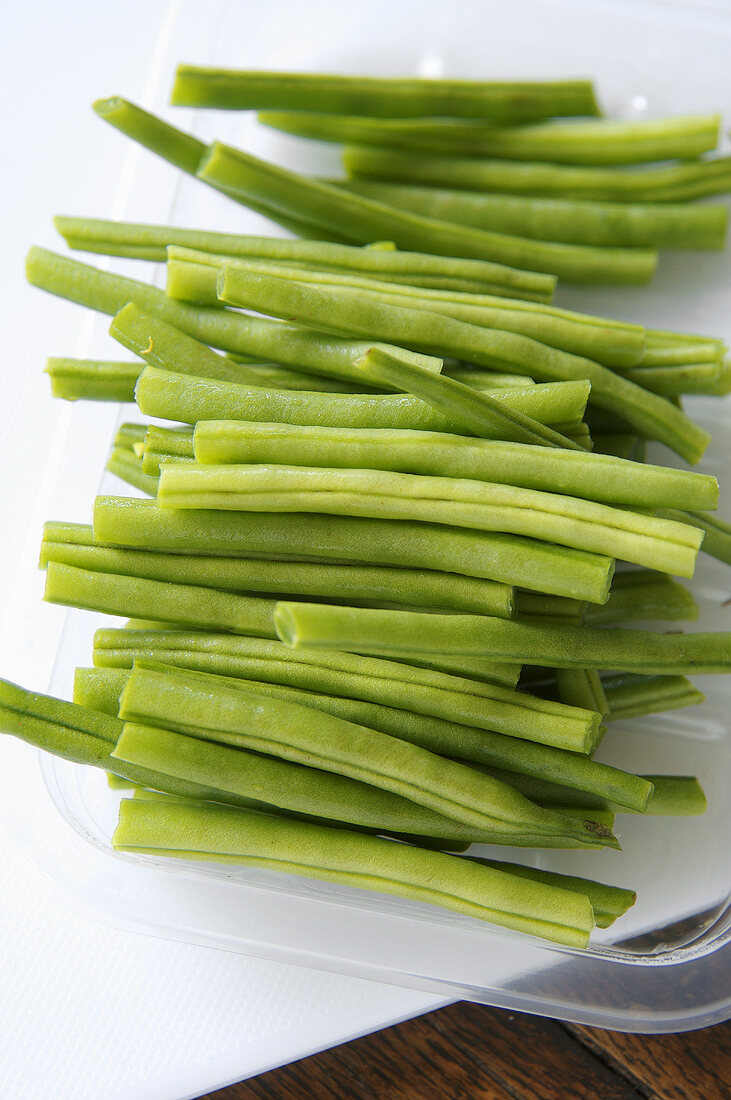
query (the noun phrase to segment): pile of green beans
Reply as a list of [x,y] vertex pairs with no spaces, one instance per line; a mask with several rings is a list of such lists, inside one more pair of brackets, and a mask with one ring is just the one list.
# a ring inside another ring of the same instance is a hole
[[263,867],[396,894],[573,946],[585,947],[593,927],[607,928],[635,902],[633,890],[493,859],[489,844],[549,851],[619,849],[614,814],[691,815],[705,811],[705,796],[695,776],[636,775],[594,758],[616,723],[703,703],[686,673],[731,673],[731,635],[630,629],[633,624],[692,622],[699,607],[675,576],[692,577],[699,548],[731,563],[731,528],[715,516],[720,489],[713,475],[645,463],[646,441],[660,441],[689,463],[698,463],[711,437],[682,410],[682,394],[722,395],[731,388],[731,367],[723,340],[573,311],[550,304],[556,281],[637,285],[650,280],[660,247],[721,248],[728,212],[687,201],[731,188],[730,157],[699,158],[718,144],[718,116],[626,122],[601,119],[589,81],[503,83],[240,72],[180,67],[174,102],[262,111],[260,121],[298,136],[345,142],[346,181],[306,177],[219,142],[205,143],[117,96],[93,105],[104,120],[174,166],[298,235],[291,239],[63,216],[55,224],[71,249],[165,265],[166,289],[32,248],[27,279],[41,289],[111,317],[110,332],[131,360],[50,358],[46,368],[55,397],[135,403],[145,421],[119,425],[106,467],[141,496],[96,498],[92,524],[47,522],[40,550],[47,600],[129,620],[94,633],[93,667],[76,669],[72,704],[0,681],[0,729],[59,756],[106,772],[112,788],[127,791],[112,844],[117,850]]

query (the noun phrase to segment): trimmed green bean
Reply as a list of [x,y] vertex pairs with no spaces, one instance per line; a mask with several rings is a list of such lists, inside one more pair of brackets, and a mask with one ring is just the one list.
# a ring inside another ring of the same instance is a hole
[[525,879],[559,887],[588,897],[591,902],[597,927],[602,928],[610,927],[620,917],[626,913],[637,900],[636,892],[626,889],[601,883],[581,877],[567,875],[501,860],[497,861],[480,856],[466,856],[465,859],[483,866],[505,871]]
[[395,284],[360,274],[341,273],[218,255],[173,246],[168,249],[167,270],[167,294],[177,299],[212,306],[220,303],[217,297],[217,272],[229,266],[254,274],[270,275],[323,286],[343,286],[358,289],[387,303],[434,310],[485,327],[518,332],[560,349],[586,355],[611,365],[632,366],[642,358],[645,344],[644,329],[638,325],[618,323],[540,303],[533,303],[485,294],[476,294]]
[[232,556],[252,556],[329,561],[425,568],[477,577],[594,602],[606,601],[614,565],[609,558],[509,535],[447,528],[414,522],[302,514],[294,524],[289,515],[272,513],[241,513],[161,509],[152,502],[99,497],[94,506],[93,537],[103,544],[153,550]]
[[731,525],[716,516],[703,511],[682,511],[672,508],[662,510],[661,514],[667,518],[676,519],[694,525],[705,533],[701,549],[711,556],[731,566]]
[[[244,202],[264,200],[287,215],[301,215],[333,232],[344,233],[360,245],[384,235],[401,247],[451,256],[478,259],[504,265],[503,282],[514,289],[513,297],[551,298],[551,283],[541,282],[541,275],[581,283],[615,283],[625,285],[644,285],[653,277],[658,253],[649,249],[602,248],[542,241],[466,227],[411,212],[275,166],[217,141],[205,151],[196,176]],[[519,279],[517,271],[531,277]]]
[[469,613],[494,614],[509,618],[512,610],[512,591],[510,587],[490,581],[425,570],[339,564],[333,565],[305,562],[264,561],[254,558],[172,554],[145,550],[119,549],[94,544],[91,527],[87,527],[84,541],[65,542],[56,538],[53,525],[47,526],[40,552],[40,566],[53,562],[93,571],[243,593],[300,595],[378,605],[403,604],[413,607],[448,609]]
[[646,565],[684,576],[692,576],[702,536],[696,527],[576,498],[488,482],[369,470],[267,465],[206,465],[165,463],[161,471],[157,500],[162,508],[321,513],[419,521],[515,534]]
[[273,277],[246,275],[229,266],[225,271],[223,293],[227,301],[312,323],[337,324],[338,328],[363,336],[394,341],[398,344],[451,355],[478,365],[529,374],[540,379],[588,379],[591,383],[591,402],[623,417],[644,435],[663,442],[689,461],[698,461],[711,438],[668,401],[639,387],[593,361],[554,349],[519,334],[487,329],[425,310],[363,301],[356,293],[343,288],[331,289],[327,292]]
[[139,447],[143,446],[149,426],[141,423],[125,422],[120,425],[117,431],[114,442],[114,446],[125,448],[137,454]]
[[230,421],[197,421],[193,438],[196,461],[217,464],[284,463],[296,455],[298,463],[310,466],[377,469],[436,476],[491,481],[586,498],[599,502],[652,509],[685,501],[687,506],[716,507],[718,499],[718,486],[715,477],[667,467],[648,465],[593,453],[582,453],[497,441],[489,441],[452,434],[411,430],[335,427]]
[[562,668],[596,668],[649,674],[722,673],[731,670],[731,633],[724,632],[677,635],[635,630],[609,630],[580,626],[525,623],[478,616],[428,615],[418,613],[279,602],[274,613],[278,636],[291,645],[328,646],[387,656],[392,652],[407,654],[412,647],[422,652],[480,654],[495,660],[503,659]]
[[[652,816],[695,816],[703,814],[707,807],[705,795],[697,778],[689,776],[648,775],[640,778],[653,785],[653,790],[645,809],[638,811]],[[530,777],[493,768],[495,776],[512,785],[527,797],[541,804],[570,807],[594,812],[598,809],[609,809],[619,813],[630,813],[639,812],[605,799],[537,777]]]
[[52,396],[69,400],[88,399],[119,402],[134,402],[134,388],[140,369],[140,363],[64,358],[49,358],[46,362],[46,373],[50,376]]
[[284,109],[326,111],[383,117],[419,117],[425,115],[522,121],[555,116],[586,115],[594,116],[600,113],[592,82],[584,79],[545,81],[479,81],[448,78],[386,77],[221,69],[181,64],[177,67],[171,102],[178,106],[217,107],[225,109]]
[[155,497],[158,489],[158,477],[144,472],[142,465],[142,459],[134,454],[130,449],[115,447],[112,451],[106,465],[107,470],[141,491],[151,496]]
[[587,605],[583,620],[585,625],[598,626],[613,625],[630,621],[651,620],[675,621],[680,620],[694,621],[698,618],[699,610],[691,594],[682,584],[668,576],[648,569],[615,573],[609,598],[603,606]]
[[[236,662],[222,654],[219,660],[211,647],[221,648],[211,637],[208,649],[202,637],[188,648],[176,649],[174,637],[160,632],[160,638],[150,638],[149,643],[124,645],[125,639],[112,637],[125,633],[103,630],[96,634],[95,661],[104,667],[76,670],[74,696],[78,702],[117,714],[119,698],[134,660],[157,662],[193,670],[235,677],[244,673],[256,678],[252,681],[243,680],[244,687],[320,709],[343,719],[373,728],[418,745],[438,754],[554,781],[641,812],[651,794],[651,785],[645,780],[593,760],[586,755],[575,753],[391,706],[296,687],[296,669],[287,670],[270,661],[263,665]],[[337,654],[338,662],[348,655]]]
[[306,240],[289,240],[269,237],[241,235],[175,227],[58,216],[53,222],[70,247],[105,254],[165,262],[169,245],[244,259],[256,259],[299,266],[304,270],[365,273],[371,277],[388,281],[390,285],[404,285],[461,292],[501,295],[506,290],[494,277],[494,266],[480,261],[436,256],[428,253],[408,252],[385,247],[383,243],[364,247]]
[[223,739],[232,744],[358,779],[404,797],[473,828],[492,830],[518,837],[523,833],[565,836],[577,840],[614,842],[610,832],[581,821],[547,813],[513,793],[505,784],[490,782],[467,766],[450,761],[401,740],[303,706],[223,686],[222,682],[206,675],[136,668],[131,674],[120,700],[120,716],[127,720],[164,723],[165,727],[216,741]]
[[[240,645],[227,646],[225,642],[209,635],[192,639],[187,647],[176,633],[160,642],[153,637],[141,637],[138,632],[124,631],[125,637],[113,637],[112,659],[140,660],[140,647],[154,653],[168,644],[198,655],[199,672],[215,671],[217,675],[235,675],[236,679],[264,680],[300,689],[375,703],[493,732],[584,753],[593,745],[599,727],[599,718],[595,713],[530,696],[496,684],[481,683],[427,670],[408,670],[394,662],[382,662],[338,654],[325,666],[311,657],[301,662],[283,659],[275,647],[259,647],[249,639]],[[104,645],[109,636],[102,635],[95,649],[95,661],[109,661],[110,657]],[[175,657],[164,660],[166,664],[179,664]],[[186,657],[186,668],[194,658]]]
[[120,819],[112,841],[116,849],[181,858],[254,865],[396,895],[449,908],[462,914],[577,947],[586,947],[595,917],[588,897],[460,861],[437,852],[429,852],[376,837],[244,811],[212,806],[195,807],[124,799],[120,808]]
[[404,152],[387,148],[348,147],[343,156],[348,175],[477,191],[492,191],[535,196],[625,202],[678,202],[727,192],[731,187],[731,156],[677,165],[637,169],[578,167],[514,161]]
[[358,177],[348,180],[330,180],[334,185],[397,207],[418,211],[426,216],[483,229],[490,229],[537,239],[589,245],[686,249],[719,249],[724,248],[728,225],[728,208],[720,204],[696,206],[685,203],[654,203],[604,202],[490,193],[421,186]]
[[594,669],[556,669],[556,682],[560,701],[568,705],[590,710],[594,710],[604,717],[609,713],[609,704],[598,672]]
[[683,116],[635,121],[599,120],[587,123],[543,123],[513,127],[494,127],[477,121],[462,123],[451,120],[391,118],[384,120],[354,115],[302,111],[291,112],[261,111],[258,120],[270,127],[298,136],[344,144],[393,147],[431,153],[446,153],[465,156],[499,157],[510,160],[546,161],[556,164],[591,165],[595,166],[636,164],[673,159],[689,160],[717,147],[721,115]]
[[261,637],[276,638],[273,619],[275,600],[242,595],[217,589],[83,569],[54,562],[48,562],[44,597],[47,601],[115,615],[148,617],[154,611],[162,621],[171,621],[191,626],[250,634]]
[[159,475],[161,462],[171,460],[180,462],[188,460],[194,460],[193,443],[193,433],[191,429],[168,429],[155,425],[149,425],[144,436],[142,459],[143,471],[150,474]]
[[689,706],[701,704],[705,697],[685,676],[640,676],[629,674],[624,674],[605,678],[603,682],[609,709],[609,720],[616,720],[641,716]]

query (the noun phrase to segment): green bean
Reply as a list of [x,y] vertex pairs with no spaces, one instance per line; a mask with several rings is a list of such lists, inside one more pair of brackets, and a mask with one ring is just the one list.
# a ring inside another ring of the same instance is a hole
[[120,819],[112,841],[116,849],[181,858],[254,865],[396,895],[449,908],[462,914],[574,946],[586,947],[594,918],[589,898],[545,884],[525,881],[495,870],[464,863],[453,857],[356,833],[244,811],[212,806],[192,807],[125,799],[120,807]]
[[703,535],[694,527],[577,498],[473,480],[355,469],[339,469],[301,466],[249,465],[225,466],[165,463],[160,476],[157,501],[162,508],[321,513],[419,521],[515,534],[591,552],[620,558],[691,577]]
[[714,388],[721,379],[723,372],[723,364],[719,361],[715,363],[692,363],[664,366],[646,366],[642,365],[621,371],[624,377],[650,391],[665,396],[673,396],[685,394],[707,394],[716,392]]
[[312,269],[246,259],[239,259],[171,246],[168,250],[167,273],[167,294],[177,299],[211,306],[220,304],[217,297],[217,272],[228,266],[254,274],[270,275],[300,282],[359,289],[386,303],[433,310],[489,328],[505,329],[533,337],[556,348],[590,356],[609,365],[632,366],[642,358],[645,344],[644,329],[638,325],[618,323],[540,303],[533,303],[485,294],[476,294],[395,284],[363,275]]
[[379,245],[362,247],[307,240],[290,240],[268,237],[218,233],[195,229],[58,216],[53,222],[70,247],[104,254],[166,262],[168,246],[177,246],[244,259],[256,259],[299,266],[304,270],[363,273],[372,277],[388,281],[390,285],[406,285],[452,291],[498,295],[505,292],[503,284],[495,279],[494,265],[480,261],[436,256],[426,253],[407,252]]
[[[377,729],[441,755],[552,780],[641,812],[650,797],[651,787],[647,781],[597,762],[586,756],[400,708],[291,686],[297,682],[297,670],[282,668],[275,661],[242,663],[221,652],[219,642],[211,636],[207,647],[202,637],[188,648],[184,637],[179,650],[174,635],[158,631],[159,637],[127,645],[122,631],[99,630],[95,640],[95,661],[104,667],[76,670],[74,696],[78,702],[117,714],[119,697],[134,661],[149,661],[233,677],[246,673],[260,681],[257,691],[320,709],[341,718]],[[241,680],[244,685],[254,690],[252,681]],[[348,655],[337,654],[338,662]]]
[[503,160],[404,152],[391,149],[349,146],[344,153],[344,164],[349,175],[477,191],[489,191],[536,196],[624,202],[678,202],[727,192],[731,187],[731,156],[677,165],[637,169],[578,167]]
[[[466,227],[416,214],[298,174],[260,160],[217,141],[205,151],[196,176],[243,201],[264,199],[287,215],[295,213],[362,244],[382,236],[390,238],[400,247],[459,257],[478,259],[504,265],[504,284],[514,288],[514,297],[538,296],[540,301],[550,298],[552,289],[540,276],[558,276],[571,282],[644,285],[652,278],[658,259],[654,250],[606,248],[541,241]],[[521,271],[531,277],[521,279],[515,272]]]
[[[352,394],[291,391],[231,383],[216,379],[197,378],[194,385],[177,373],[146,367],[139,377],[136,392],[137,405],[143,413],[164,419],[194,424],[199,420],[234,420],[291,423],[343,427],[418,429],[430,431],[461,433],[461,423],[441,414],[419,399],[405,394]],[[579,381],[494,390],[487,393],[513,414],[521,414],[535,420],[561,424],[566,422],[565,412],[582,409],[590,386]]]
[[654,674],[723,673],[731,669],[731,632],[674,635],[635,630],[614,630],[568,625],[545,626],[478,616],[428,615],[403,611],[392,611],[280,602],[274,611],[278,636],[291,645],[328,646],[387,656],[395,651],[406,655],[411,648],[424,652],[480,654],[495,660],[503,659],[564,668],[595,668]]
[[634,891],[601,883],[581,877],[567,875],[501,860],[494,860],[479,856],[464,856],[465,859],[480,865],[504,871],[526,879],[578,893],[588,897],[591,903],[597,928],[609,928],[617,919],[625,914],[638,898]]
[[489,229],[531,238],[601,246],[646,247],[685,249],[720,249],[724,247],[728,224],[728,208],[722,204],[695,206],[684,203],[657,203],[601,202],[577,199],[544,198],[525,195],[493,194],[482,191],[468,191],[386,182],[381,179],[356,178],[348,180],[329,180],[336,186],[398,207],[417,211],[425,216],[483,229]]
[[425,570],[396,569],[383,566],[331,565],[306,562],[278,562],[238,557],[214,557],[198,555],[175,555],[162,552],[106,547],[94,543],[91,526],[87,528],[85,541],[66,542],[56,540],[52,525],[44,536],[40,556],[40,566],[53,562],[93,571],[243,593],[299,595],[382,605],[394,604],[510,616],[512,608],[512,590],[508,586],[485,580]]
[[149,616],[153,610],[161,620],[172,621],[191,626],[250,634],[272,638],[276,636],[273,621],[274,600],[242,595],[217,589],[83,569],[54,562],[48,563],[44,598],[51,602],[117,615],[132,616]]
[[284,463],[296,454],[298,463],[311,466],[378,469],[436,476],[491,481],[586,498],[600,502],[651,509],[685,501],[690,506],[715,507],[718,500],[718,486],[715,477],[667,467],[646,465],[595,453],[578,453],[436,432],[223,421],[198,421],[193,435],[196,461],[217,464]]
[[704,532],[702,548],[709,555],[731,566],[731,525],[716,516],[703,511],[681,511],[674,508],[662,510],[661,514],[665,517],[694,525]]
[[143,471],[150,474],[159,475],[161,462],[171,460],[179,462],[194,460],[193,443],[193,433],[191,429],[168,429],[155,425],[151,425],[147,427],[144,440],[142,457]]
[[639,436],[626,433],[616,433],[594,432],[592,436],[593,444],[593,453],[632,461],[639,464],[644,463],[645,441]]
[[548,81],[480,81],[445,78],[383,77],[222,69],[179,64],[170,101],[177,106],[217,107],[227,109],[284,109],[326,111],[383,117],[417,117],[428,115],[516,121],[567,115],[598,115],[600,111],[591,81],[580,79]]
[[162,723],[168,728],[260,752],[358,779],[404,797],[473,828],[493,830],[518,837],[525,833],[565,836],[579,840],[614,842],[610,832],[586,823],[543,811],[517,796],[504,784],[492,781],[464,765],[450,761],[401,740],[300,705],[226,687],[212,677],[167,669],[163,672],[137,668],[131,674],[120,700],[120,716],[127,720]]
[[676,159],[690,159],[717,148],[720,120],[720,115],[674,117],[637,121],[598,120],[587,123],[536,124],[513,127],[494,127],[477,121],[460,123],[452,120],[390,118],[386,120],[343,114],[312,113],[298,109],[292,112],[261,111],[257,118],[264,124],[293,135],[346,144],[394,147],[422,152],[497,157],[513,160],[547,161],[556,164],[595,165],[624,165]]
[[638,366],[645,368],[656,367],[683,367],[690,363],[695,364],[705,363],[718,366],[722,361],[726,349],[722,341],[711,338],[684,336],[680,334],[659,334],[659,341],[652,329],[647,329],[646,334],[646,347]]
[[360,335],[393,340],[399,344],[452,355],[477,365],[528,373],[540,379],[583,378],[591,382],[591,400],[601,407],[619,415],[645,435],[665,443],[689,461],[698,461],[711,438],[668,401],[637,386],[591,360],[560,351],[518,334],[486,329],[424,310],[365,302],[355,293],[342,288],[325,292],[271,277],[247,276],[228,267],[224,275],[224,294],[227,301],[290,317],[295,316],[307,323],[332,323],[336,317],[338,327]]
[[[351,363],[371,347],[371,343],[317,333],[297,326],[222,310],[191,306],[173,301],[158,288],[74,261],[40,248],[32,248],[28,255],[26,271],[30,283],[49,292],[107,314],[119,314],[130,301],[139,307],[137,314],[131,311],[115,318],[115,335],[122,336],[123,322],[128,322],[143,311],[160,323],[165,323],[203,342],[233,353],[258,355],[294,365],[299,369],[357,379],[362,377]],[[392,348],[393,354],[404,355],[411,362],[417,362],[427,369],[440,369],[435,359]],[[149,341],[138,343],[142,349]],[[164,330],[156,328],[157,336]]]
[[153,502],[99,497],[94,505],[94,538],[104,544],[143,549],[228,556],[249,556],[346,562],[431,569],[471,576],[601,603],[608,597],[613,567],[612,559],[509,535],[446,528],[415,522],[301,514],[294,525],[288,514],[181,511],[157,508]]
[[625,674],[605,678],[603,682],[609,708],[609,719],[614,720],[636,717],[699,704],[704,701],[704,696],[685,676],[659,676],[653,677]]
[[120,425],[117,431],[114,441],[114,446],[128,449],[138,454],[138,448],[144,445],[145,438],[150,426],[141,423],[125,422]]
[[567,622],[573,622],[580,623],[583,619],[585,611],[588,606],[586,602],[560,597],[544,595],[529,591],[517,590],[514,595],[514,605],[517,618],[530,620],[534,617],[539,617],[542,621]]
[[703,814],[707,807],[705,795],[696,777],[684,776],[649,775],[642,778],[654,787],[645,809],[637,811],[601,797],[543,779],[530,777],[493,768],[495,776],[512,785],[527,797],[541,804],[570,807],[591,812],[601,809],[609,809],[621,813],[641,812],[651,816],[695,816]]
[[[227,646],[225,642],[209,636],[192,640],[189,649],[213,658],[211,668],[200,669],[226,675],[233,671],[238,678],[275,680],[287,686],[376,703],[502,734],[584,753],[593,743],[599,727],[599,716],[581,709],[535,698],[499,685],[482,683],[425,670],[399,672],[399,666],[384,669],[384,663],[336,655],[327,667],[308,661],[288,661],[277,656],[278,649],[258,647],[249,640],[238,646]],[[137,632],[124,631],[134,637],[113,638],[114,643],[128,653],[133,646],[137,660],[140,640]],[[95,651],[95,660],[110,659],[100,647],[107,637],[103,635]],[[141,644],[149,648],[160,648],[156,638],[141,638]],[[166,641],[182,648],[179,633]],[[347,668],[353,669],[348,680]]]
[[[366,244],[387,234],[406,247],[492,263],[495,283],[511,289],[515,295],[549,299],[556,279],[533,271],[523,271],[495,260],[495,253],[525,251],[519,238],[502,240],[499,235],[483,234],[481,245],[472,242],[469,235],[458,227],[412,216],[384,205],[346,195],[337,188],[331,188],[219,144],[208,147],[122,99],[114,98],[94,103],[95,110],[108,122],[162,157],[238,202],[256,209],[278,221],[280,213],[288,226],[294,218],[298,226],[303,221],[331,235],[343,236],[351,244]],[[606,257],[608,262],[637,278],[637,273],[649,278],[647,257],[632,262],[620,252],[616,258]],[[345,206],[345,217],[329,207]],[[285,193],[285,207],[281,202],[280,189]],[[547,246],[537,249],[528,250],[544,252]],[[355,205],[356,217],[350,210]]]
[[130,402],[134,400],[134,387],[140,368],[139,363],[63,358],[49,358],[46,362],[46,373],[50,376],[52,396],[72,400],[90,398],[96,400]]
[[698,618],[699,610],[692,596],[683,585],[666,575],[649,570],[635,570],[615,574],[608,601],[602,606],[588,605],[584,614],[584,625],[603,626],[642,620],[660,620],[669,621],[686,620],[693,621]]
[[609,706],[599,674],[595,669],[556,669],[556,682],[560,701],[568,705],[590,710],[594,710],[603,716],[609,714]]
[[158,488],[158,477],[144,472],[142,466],[142,459],[128,449],[115,447],[112,451],[106,465],[106,469],[134,487],[147,494],[154,497]]

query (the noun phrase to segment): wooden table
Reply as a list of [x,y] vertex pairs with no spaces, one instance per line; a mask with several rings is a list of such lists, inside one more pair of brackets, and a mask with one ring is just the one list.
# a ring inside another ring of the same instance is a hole
[[664,1036],[629,1035],[567,1024],[461,1002],[216,1092],[204,1100],[729,1100],[731,1096],[731,1022],[700,1031]]

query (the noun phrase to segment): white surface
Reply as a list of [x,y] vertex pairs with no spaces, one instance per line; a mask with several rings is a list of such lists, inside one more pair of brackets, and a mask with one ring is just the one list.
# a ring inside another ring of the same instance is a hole
[[[172,1100],[193,1096],[441,1004],[432,996],[344,977],[115,931],[66,910],[56,889],[40,877],[0,836],[0,1073],[2,1100]],[[0,420],[3,473],[0,485],[0,607],[11,630],[0,650],[3,676],[33,664],[32,687],[45,688],[63,615],[59,609],[38,603],[30,629],[18,634],[13,618],[16,570],[22,554],[35,553],[38,532],[28,532],[48,455],[61,436],[66,409],[52,400],[42,368],[47,354],[76,354],[82,326],[82,312],[25,285],[22,260],[31,242],[58,248],[50,217],[60,211],[109,215],[119,182],[125,145],[120,137],[94,117],[88,105],[95,98],[116,92],[144,100],[147,76],[168,6],[155,0],[129,0],[105,5],[79,0],[69,7],[36,0],[5,7],[0,55],[4,84],[3,128],[8,161],[0,182],[0,199],[4,213],[0,306],[5,343]],[[31,750],[17,744],[0,747],[3,785],[28,766],[40,785],[40,775]]]

